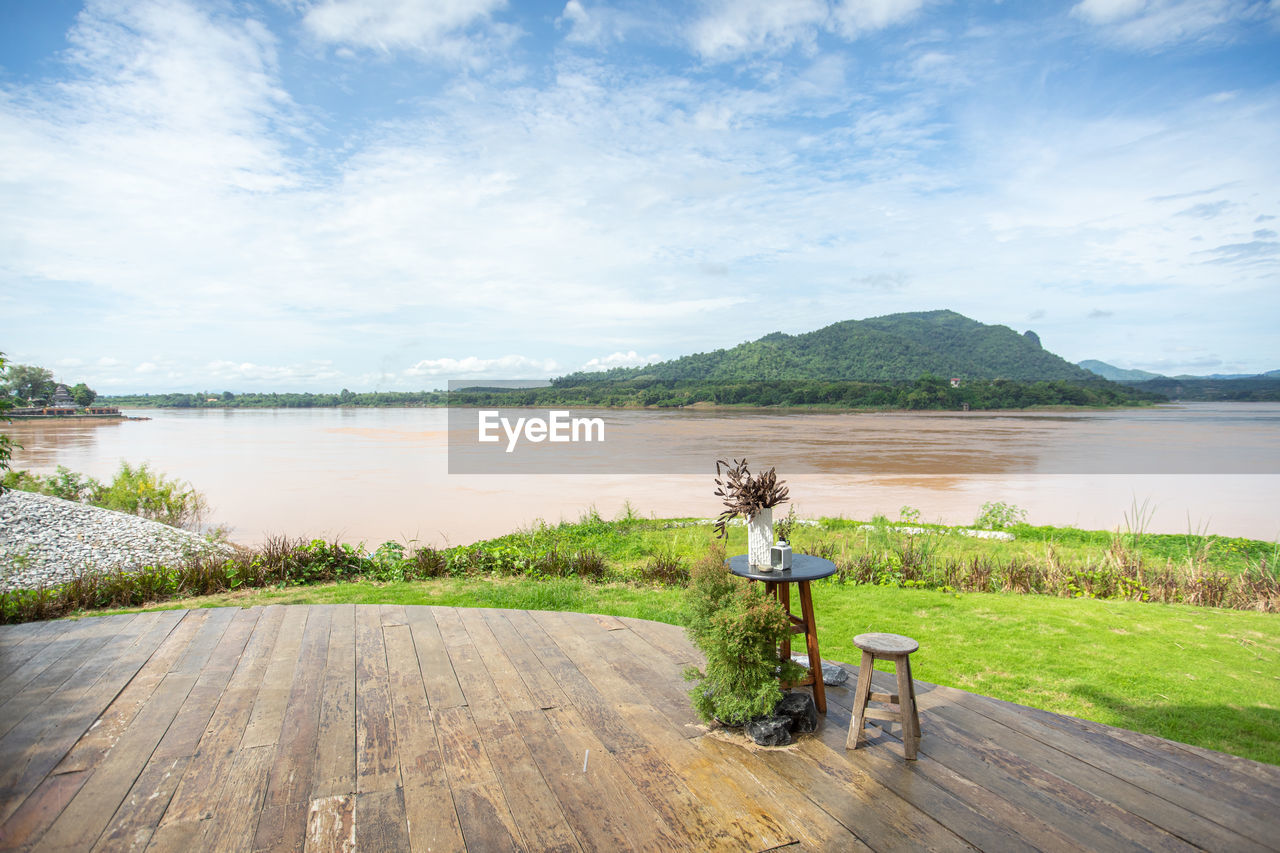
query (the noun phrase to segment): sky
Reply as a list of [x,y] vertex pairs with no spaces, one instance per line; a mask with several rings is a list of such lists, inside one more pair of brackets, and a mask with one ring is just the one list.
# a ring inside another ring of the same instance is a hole
[[947,308],[986,323],[1034,330],[1053,353],[1164,373],[1260,372],[1280,366],[1280,0],[1091,0],[1041,3],[914,0],[708,0],[665,3],[612,0],[205,0],[0,0],[0,352],[104,392],[411,390],[442,387],[448,379],[541,377],[668,358],[867,316]]

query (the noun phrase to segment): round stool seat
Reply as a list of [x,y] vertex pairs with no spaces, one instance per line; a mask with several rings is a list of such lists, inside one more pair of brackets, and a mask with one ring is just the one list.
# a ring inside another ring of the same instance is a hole
[[888,633],[866,633],[855,636],[853,640],[854,645],[861,650],[876,655],[890,655],[909,654],[919,650],[918,642],[906,636]]

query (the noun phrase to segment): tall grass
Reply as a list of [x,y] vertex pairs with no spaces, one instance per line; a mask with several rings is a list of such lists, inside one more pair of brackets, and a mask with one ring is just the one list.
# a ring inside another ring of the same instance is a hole
[[[176,566],[146,566],[136,570],[84,571],[71,581],[56,586],[0,592],[0,624],[57,618],[85,610],[139,606],[168,600],[223,593],[243,588],[280,587],[362,580],[377,582],[417,581],[443,577],[520,576],[551,581],[601,582],[615,578],[604,558],[593,549],[551,550],[537,554],[521,554],[509,549],[490,549],[474,546],[438,550],[430,547],[409,549],[390,541],[369,552],[363,546],[320,539],[309,540],[275,536],[253,549],[238,549],[233,557],[194,557]],[[552,582],[547,589],[561,589]]]
[[1069,563],[1062,560],[1054,543],[1046,543],[1043,557],[1012,556],[1005,559],[983,553],[961,558],[940,552],[938,532],[899,533],[882,521],[867,527],[865,549],[856,554],[837,553],[830,541],[801,549],[836,561],[836,582],[963,592],[1008,592],[1082,598],[1189,604],[1280,613],[1280,566],[1275,555],[1247,560],[1243,570],[1234,574],[1212,569],[1207,563],[1213,543],[1206,538],[1180,561],[1147,557],[1136,544],[1142,541],[1142,526],[1131,527],[1125,535],[1114,533],[1107,548],[1097,556]]
[[23,470],[6,472],[3,479],[4,488],[29,491],[127,513],[177,527],[198,529],[207,514],[208,504],[204,496],[189,484],[151,470],[146,462],[136,466],[123,461],[110,482],[103,483],[92,477],[58,466],[55,474],[42,476]]

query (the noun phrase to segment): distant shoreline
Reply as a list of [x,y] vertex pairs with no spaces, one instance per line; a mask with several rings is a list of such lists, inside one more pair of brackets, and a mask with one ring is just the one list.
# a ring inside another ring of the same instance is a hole
[[[132,404],[112,404],[129,411],[198,411],[202,410],[233,411],[278,411],[332,409],[405,409],[462,410],[504,408],[537,409],[561,408],[577,410],[612,411],[635,411],[760,412],[902,414],[988,414],[1030,412],[1051,412],[1118,411],[1160,408],[1184,404],[1179,401],[1152,403],[1132,403],[1120,405],[1067,405],[1063,404],[1037,405],[1018,408],[971,408],[967,410],[947,408],[848,407],[831,404],[789,405],[717,404],[701,402],[679,406],[641,405],[629,404],[609,406],[594,404],[553,403],[528,405],[515,405],[507,403],[453,405],[426,403],[402,403],[377,405],[351,404],[296,406],[245,406],[227,405],[167,406]],[[79,416],[25,416],[21,419],[71,420]],[[122,415],[101,417],[140,420]],[[1252,403],[1269,401],[1213,401]]]

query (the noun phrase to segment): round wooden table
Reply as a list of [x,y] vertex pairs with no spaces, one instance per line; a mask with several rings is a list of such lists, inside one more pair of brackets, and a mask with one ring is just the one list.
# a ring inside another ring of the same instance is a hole
[[[825,715],[826,709],[825,694],[817,632],[809,582],[831,576],[838,570],[832,561],[811,555],[793,554],[791,568],[786,570],[761,571],[750,567],[747,554],[732,556],[728,561],[729,570],[734,574],[748,579],[765,583],[768,593],[781,603],[792,624],[791,634],[805,634],[809,667],[808,676],[798,681],[783,685],[787,687],[812,685],[816,709]],[[789,585],[793,583],[797,584],[801,608],[800,617],[791,613]],[[781,659],[789,659],[791,654],[791,641],[789,636],[782,642]]]

